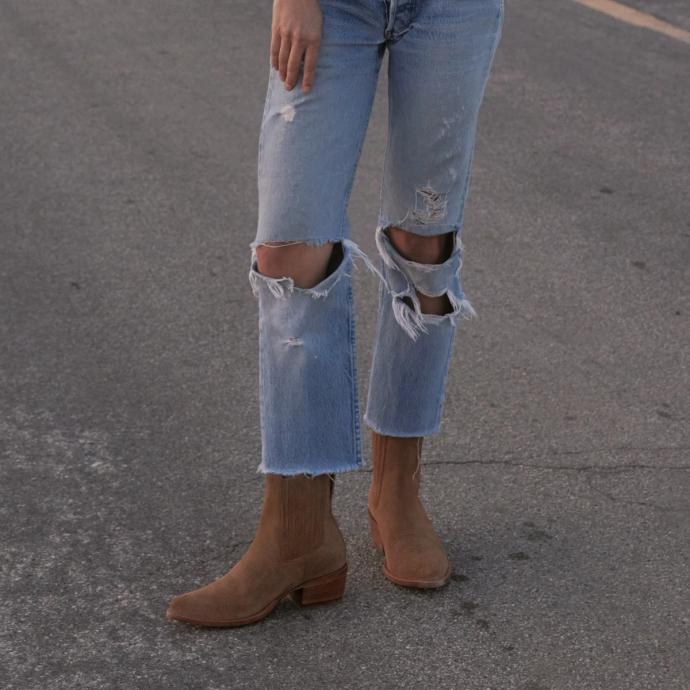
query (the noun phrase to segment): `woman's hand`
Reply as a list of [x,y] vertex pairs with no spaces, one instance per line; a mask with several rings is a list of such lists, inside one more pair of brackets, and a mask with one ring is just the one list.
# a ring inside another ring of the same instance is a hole
[[307,93],[313,85],[317,56],[320,48],[322,25],[322,15],[318,0],[274,0],[273,5],[271,44],[270,52],[272,67],[280,71],[280,77],[288,91],[296,85],[301,61],[304,57],[304,71],[301,91]]

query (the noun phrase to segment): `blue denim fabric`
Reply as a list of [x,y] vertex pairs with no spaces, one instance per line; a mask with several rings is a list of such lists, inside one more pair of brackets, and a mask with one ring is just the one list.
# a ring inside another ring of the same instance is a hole
[[[262,457],[259,472],[286,474],[339,472],[362,467],[352,283],[353,260],[360,259],[379,277],[377,330],[364,421],[379,433],[400,436],[430,435],[440,430],[446,379],[459,317],[477,316],[461,285],[463,213],[468,192],[479,109],[502,30],[504,0],[321,0],[323,31],[314,87],[305,95],[298,86],[287,92],[276,70],[270,68],[259,142],[258,171],[259,212],[256,237],[251,244],[249,280],[259,303],[260,402]],[[388,49],[389,132],[375,233],[379,260],[374,264],[351,238],[347,206],[372,107],[381,61]],[[339,265],[314,288],[298,288],[290,277],[272,278],[259,273],[255,247],[266,242],[340,243],[342,253]],[[454,232],[452,254],[440,264],[422,264],[407,260],[398,252],[386,232],[392,226],[425,236]],[[416,292],[433,296],[447,294],[453,310],[443,315],[422,313]]]

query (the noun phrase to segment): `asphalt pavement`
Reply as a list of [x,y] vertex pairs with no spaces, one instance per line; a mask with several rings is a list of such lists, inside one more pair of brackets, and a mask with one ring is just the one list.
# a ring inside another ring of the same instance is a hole
[[[336,480],[335,512],[347,539],[350,571],[345,599],[329,606],[300,609],[287,600],[260,624],[232,630],[200,630],[164,619],[168,599],[221,575],[242,555],[253,535],[260,506],[258,387],[258,310],[247,277],[256,223],[256,152],[267,77],[271,2],[252,0],[63,0],[3,0],[0,9],[0,680],[2,688],[459,688],[463,690],[688,690],[690,679],[690,44],[625,23],[570,0],[507,0],[504,30],[481,114],[472,182],[465,219],[463,284],[479,318],[460,322],[448,384],[442,432],[424,442],[423,497],[453,561],[454,580],[439,592],[415,592],[384,580],[365,517],[371,441],[363,425],[367,466]],[[354,238],[371,257],[386,133],[385,63],[349,207]],[[375,324],[376,278],[363,268],[354,272],[360,397],[364,403]],[[688,4],[635,1],[634,6],[690,29]]]

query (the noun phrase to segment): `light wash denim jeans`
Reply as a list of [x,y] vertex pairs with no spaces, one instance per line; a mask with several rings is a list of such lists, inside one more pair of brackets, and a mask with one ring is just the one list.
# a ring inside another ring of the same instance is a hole
[[[249,281],[259,304],[259,368],[262,456],[257,472],[281,474],[315,474],[343,472],[363,466],[356,366],[352,279],[353,259],[360,258],[379,278],[377,325],[364,422],[379,433],[397,436],[424,436],[440,431],[446,380],[459,317],[477,316],[461,285],[463,246],[460,236],[472,162],[478,113],[503,25],[504,0],[321,0],[323,31],[314,87],[305,95],[298,86],[287,92],[276,70],[270,68],[259,141],[258,170],[259,211],[256,238],[251,244]],[[347,206],[372,106],[384,50],[388,49],[388,136],[375,237],[379,260],[375,263],[351,240]],[[259,273],[255,247],[266,242],[321,244],[332,241],[340,263],[313,288],[299,288],[290,277],[274,278]],[[440,264],[423,264],[407,260],[396,250],[386,231],[392,226],[425,236],[454,232],[452,254]],[[416,290],[430,296],[447,295],[453,311],[440,315],[422,313]]]

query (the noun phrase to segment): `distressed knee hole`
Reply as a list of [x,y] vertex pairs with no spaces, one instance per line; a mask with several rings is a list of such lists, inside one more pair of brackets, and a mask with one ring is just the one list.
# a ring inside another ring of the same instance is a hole
[[453,252],[455,230],[444,233],[433,235],[424,235],[391,225],[383,230],[399,254],[408,260],[423,264],[440,264],[447,260]]
[[334,244],[325,272],[325,277],[327,277],[337,269],[344,259],[344,251],[342,242],[338,242]]
[[[442,263],[448,259],[452,253],[454,244],[454,231],[435,235],[423,235],[391,225],[384,230],[396,249],[404,258],[417,263],[434,265]],[[437,315],[444,315],[453,311],[453,306],[446,292],[439,296],[429,295],[418,289],[416,291],[419,298],[421,312]],[[404,297],[403,302],[413,310],[414,305],[410,297]]]
[[[457,230],[437,235],[423,236],[392,225],[377,228],[377,245],[383,260],[388,288],[391,295],[394,315],[401,327],[414,339],[422,332],[429,333],[429,326],[448,320],[455,324],[458,316],[469,317],[477,315],[462,291],[460,277],[460,268],[462,264],[462,247]],[[425,262],[419,258],[430,259]]]
[[342,242],[330,242],[322,243],[317,246],[310,245],[306,242],[270,243],[259,244],[256,248],[257,269],[260,274],[272,278],[281,278],[288,277],[292,279],[296,287],[307,289],[314,287],[330,275],[342,261],[343,257]]
[[[417,290],[415,291],[419,300],[421,314],[444,315],[453,312],[453,306],[447,293],[440,296],[431,297]],[[414,310],[415,306],[412,299],[406,295],[401,298],[404,304],[409,308]]]
[[320,241],[311,241],[270,242],[251,244],[252,253],[249,278],[253,293],[258,297],[260,284],[265,285],[275,297],[285,297],[299,290],[315,298],[326,297],[344,272],[344,263],[346,256],[342,240]]

